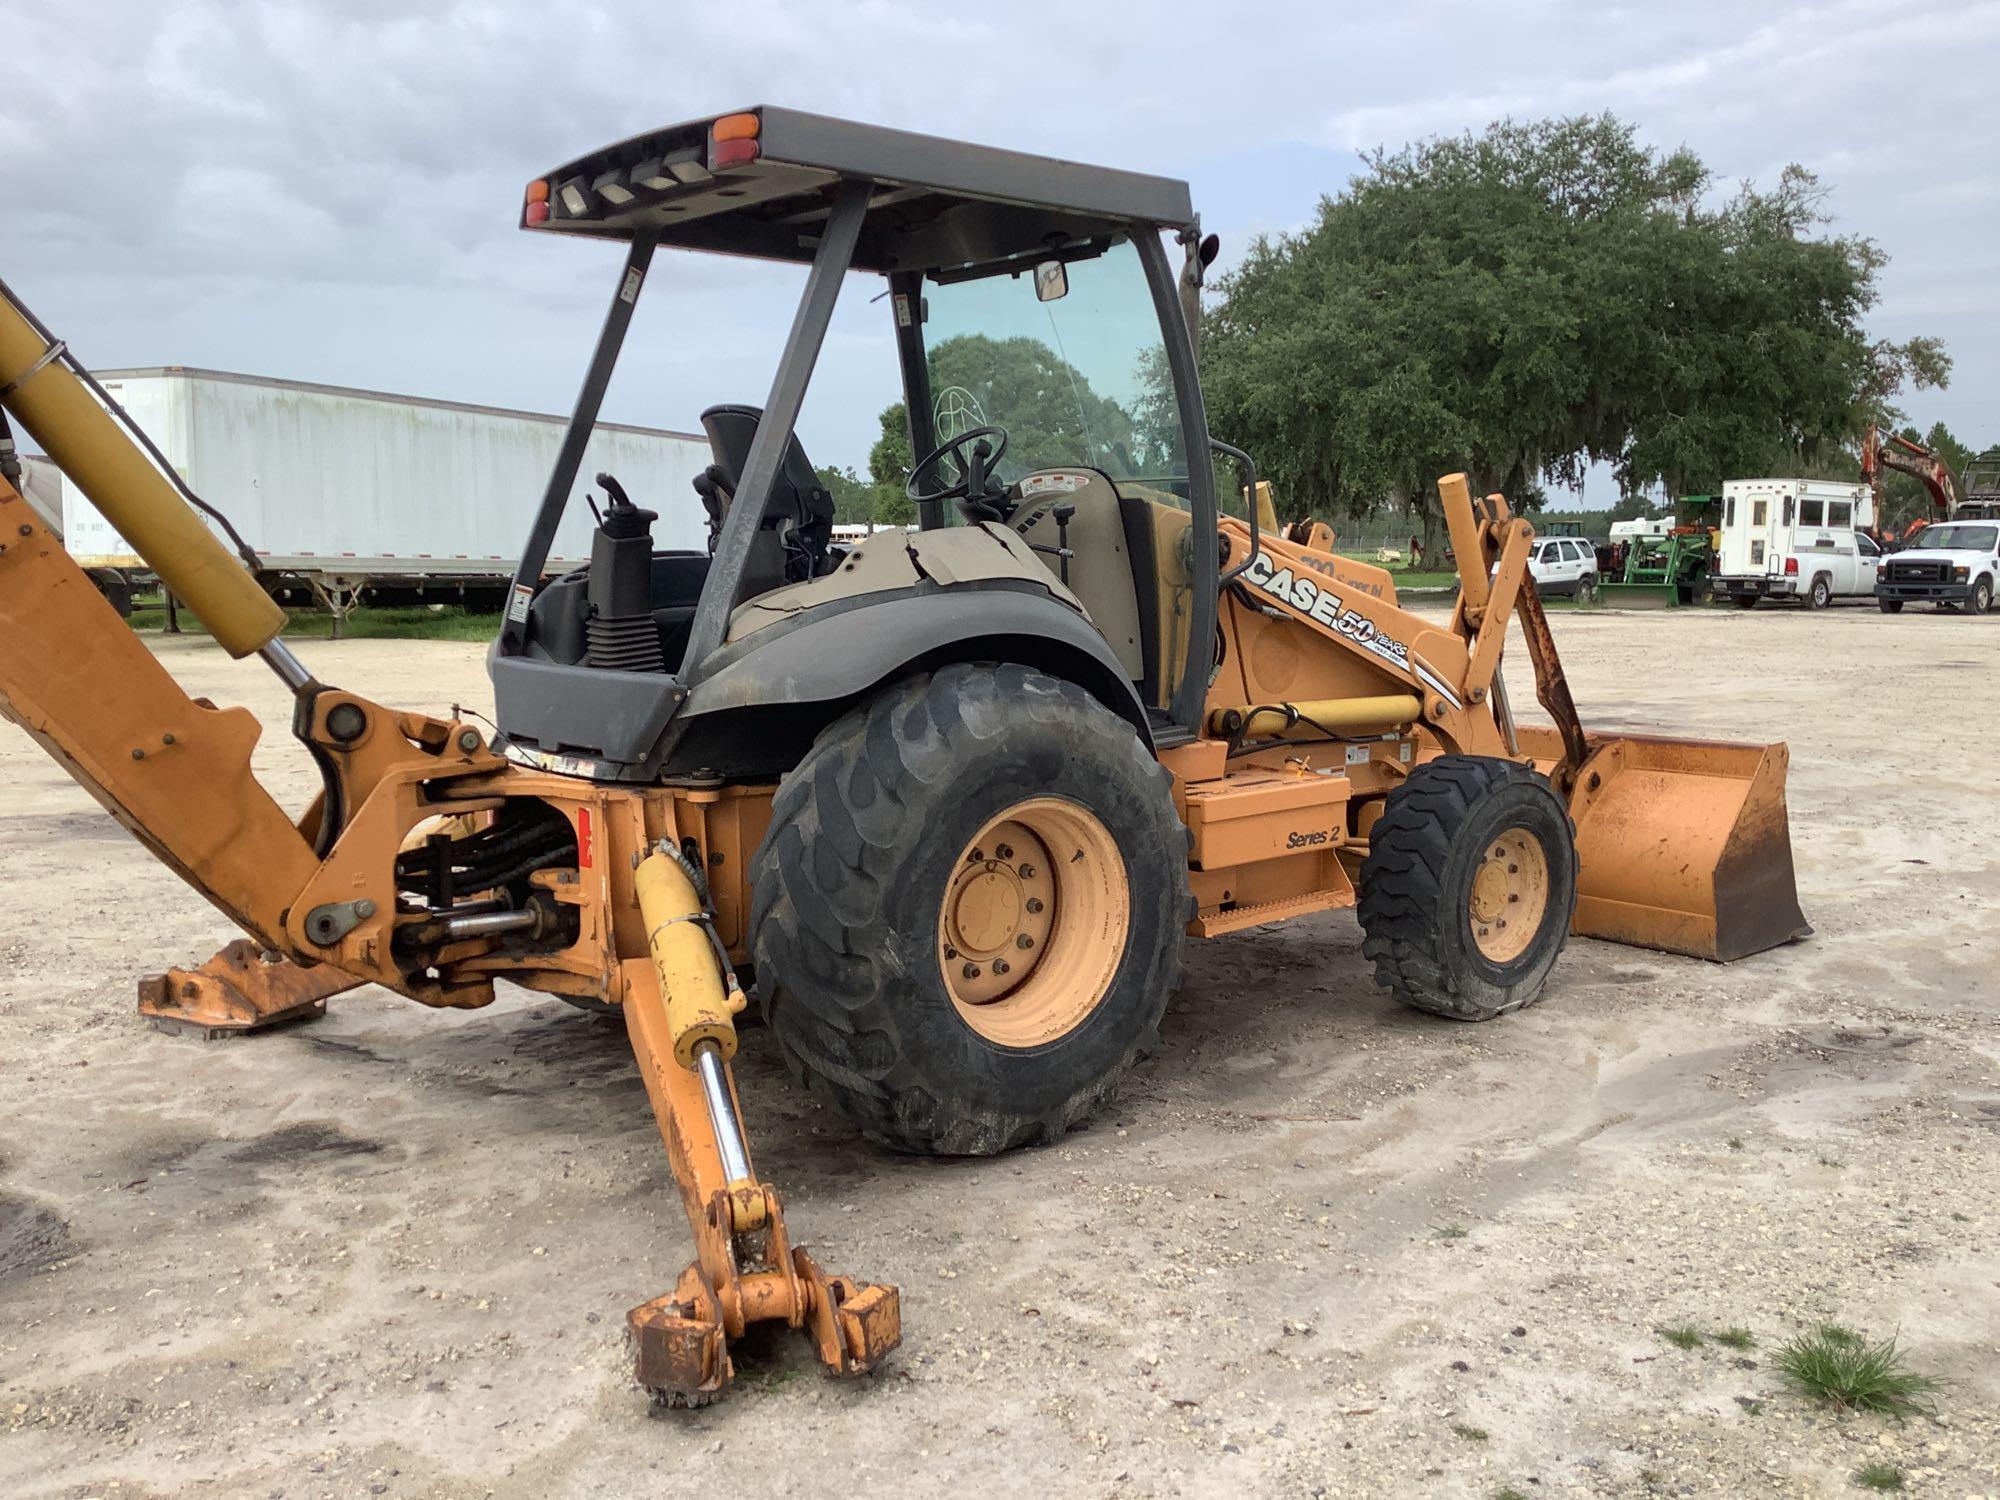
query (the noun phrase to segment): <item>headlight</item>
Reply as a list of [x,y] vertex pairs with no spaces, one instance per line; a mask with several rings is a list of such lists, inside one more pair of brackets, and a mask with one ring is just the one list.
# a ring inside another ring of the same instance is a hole
[[1954,581],[1962,582],[1967,580],[1969,576],[1969,567],[1960,566],[1953,569],[1953,575]]

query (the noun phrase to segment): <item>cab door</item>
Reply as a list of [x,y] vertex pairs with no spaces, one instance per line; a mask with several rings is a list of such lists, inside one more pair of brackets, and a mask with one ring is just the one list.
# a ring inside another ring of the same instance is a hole
[[1882,557],[1880,547],[1871,536],[1857,531],[1855,535],[1856,553],[1856,585],[1854,592],[1864,595],[1873,595],[1878,578]]

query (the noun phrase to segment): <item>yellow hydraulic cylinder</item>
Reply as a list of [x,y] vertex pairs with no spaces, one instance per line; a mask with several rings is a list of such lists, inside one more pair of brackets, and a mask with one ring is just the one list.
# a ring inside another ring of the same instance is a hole
[[660,978],[673,1055],[681,1067],[696,1071],[699,1048],[712,1042],[725,1062],[733,1058],[739,1044],[732,1015],[742,1004],[741,995],[725,995],[720,960],[701,922],[703,904],[686,872],[671,857],[655,851],[642,861],[634,876],[635,892],[645,924],[652,959]]
[[1213,710],[1209,717],[1210,732],[1221,735],[1241,733],[1246,737],[1281,735],[1290,727],[1336,731],[1381,730],[1408,725],[1419,717],[1422,703],[1412,694],[1388,694],[1329,700],[1307,701],[1279,706],[1249,706]]
[[125,538],[233,657],[248,657],[278,636],[287,621],[283,612],[124,431],[69,368],[49,356],[50,345],[13,303],[0,298],[0,402]]

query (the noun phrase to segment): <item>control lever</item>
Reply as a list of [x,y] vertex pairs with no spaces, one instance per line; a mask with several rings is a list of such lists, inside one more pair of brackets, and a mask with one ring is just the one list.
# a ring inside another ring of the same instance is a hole
[[[1067,546],[1067,526],[1076,513],[1076,506],[1071,503],[1060,503],[1047,513],[1054,518],[1058,532],[1058,545],[1052,547],[1044,543],[1029,542],[1031,549],[1058,558],[1058,569],[1061,582],[1067,587],[1069,562],[1076,554]],[[1032,524],[1040,518],[1038,512],[1027,524]]]

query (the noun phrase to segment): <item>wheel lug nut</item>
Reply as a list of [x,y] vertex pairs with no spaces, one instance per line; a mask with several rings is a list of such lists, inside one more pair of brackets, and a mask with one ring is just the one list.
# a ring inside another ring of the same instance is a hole
[[950,944],[946,944],[944,948],[944,957],[947,961],[955,959],[959,956],[958,950]]
[[983,850],[975,846],[968,855],[967,862],[974,864],[983,862],[985,858]]
[[1035,945],[1033,937],[1023,932],[1017,937],[1016,941],[1018,949],[1027,950],[1032,949]]
[[1023,863],[1018,869],[1018,876],[1024,880],[1033,878],[1035,874],[1035,868],[1030,864]]
[[968,963],[963,966],[962,975],[966,980],[973,980],[980,977],[981,971],[978,965],[972,963]]
[[1519,869],[1518,865],[1510,863],[1508,867],[1508,872],[1510,875],[1519,873]]
[[1009,966],[1006,960],[1002,959],[994,960],[993,968],[995,975],[1005,975],[1009,970]]
[[1031,914],[1040,914],[1044,908],[1043,902],[1038,898],[1030,897],[1025,905],[1026,911]]
[[1012,847],[1004,843],[996,846],[995,857],[1002,861],[1011,861],[1013,854]]

